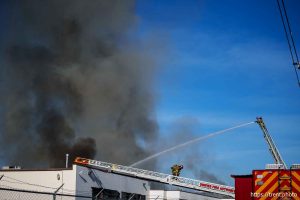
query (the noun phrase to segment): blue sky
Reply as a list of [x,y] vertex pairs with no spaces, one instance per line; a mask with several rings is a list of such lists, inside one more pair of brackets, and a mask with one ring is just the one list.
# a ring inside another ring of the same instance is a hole
[[[180,118],[192,119],[193,138],[245,122],[254,121],[257,116],[262,116],[280,151],[287,164],[300,163],[300,122],[300,92],[292,66],[287,44],[281,22],[276,0],[247,0],[243,1],[229,0],[222,1],[212,0],[190,0],[186,1],[174,0],[157,1],[139,0],[137,8],[139,32],[141,37],[156,37],[163,54],[158,56],[162,61],[155,86],[158,94],[156,113],[162,134],[172,138],[172,127]],[[233,184],[229,174],[249,174],[254,169],[261,169],[273,161],[258,125],[254,124],[202,142],[189,148],[201,151],[205,158],[202,163],[198,163],[227,183]],[[300,2],[296,0],[287,0],[286,5],[296,42],[296,46],[300,49],[300,30],[298,25],[300,18],[298,10]],[[161,160],[163,170],[167,171],[170,164],[174,161],[181,161],[177,158],[168,162],[165,155]],[[190,172],[182,172],[188,177]]]

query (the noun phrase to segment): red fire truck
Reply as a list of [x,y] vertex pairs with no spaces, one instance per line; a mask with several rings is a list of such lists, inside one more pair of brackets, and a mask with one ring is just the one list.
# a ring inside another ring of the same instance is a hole
[[266,169],[262,170],[253,170],[251,175],[231,175],[235,180],[235,199],[238,200],[300,200],[300,164],[294,164],[288,169],[280,154],[263,121],[261,117],[258,117],[256,122],[257,122],[262,130],[270,151],[274,159],[275,164],[267,164]]
[[290,169],[283,169],[282,165],[274,164],[268,164],[264,170],[253,170],[251,175],[232,176],[235,180],[235,200],[278,200],[282,199],[287,200],[300,200],[300,165],[296,164],[292,165]]

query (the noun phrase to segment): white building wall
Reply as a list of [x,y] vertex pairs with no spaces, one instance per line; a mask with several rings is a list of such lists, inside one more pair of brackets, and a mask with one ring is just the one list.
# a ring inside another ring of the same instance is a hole
[[[126,176],[112,173],[104,172],[99,170],[91,169],[85,167],[73,165],[77,172],[76,179],[77,179],[76,184],[77,191],[86,192],[90,191],[91,194],[92,190],[92,187],[97,188],[101,188],[118,191],[121,195],[122,192],[139,194],[147,196],[150,189],[149,182],[145,180],[138,179],[133,177]],[[99,181],[95,180],[94,176],[96,176]]]
[[[58,193],[65,194],[75,194],[76,186],[76,170],[39,170],[35,171],[31,170],[2,170],[0,173],[0,177],[3,175],[2,179],[0,181],[0,187],[3,188],[21,190],[34,191],[38,192],[53,193],[61,186],[62,186]],[[50,195],[44,194],[40,195],[33,193],[27,194],[29,193],[23,193],[15,192],[16,196],[15,199],[22,199],[23,194],[23,199],[32,199],[32,200],[45,198],[49,196],[50,200],[54,198]],[[12,192],[6,191],[8,192],[1,191],[1,195],[6,195],[9,197],[1,197],[0,199],[11,198]],[[25,198],[24,195],[30,196],[27,198]],[[73,199],[68,197],[67,199],[69,200]],[[61,197],[56,199],[62,199]],[[19,198],[17,194],[19,194]]]
[[148,199],[151,200],[164,200],[165,198],[165,191],[163,190],[150,190],[148,194]]
[[181,198],[179,197],[181,197],[180,193],[182,192],[179,191],[166,191],[165,194],[165,199],[170,200],[180,200]]
[[[19,190],[25,190],[50,193],[54,193],[63,183],[63,187],[57,193],[84,196],[92,196],[92,187],[119,191],[120,195],[122,192],[139,194],[147,196],[150,189],[149,182],[144,180],[138,179],[131,177],[105,172],[98,170],[91,169],[73,164],[73,170],[49,170],[45,171],[41,170],[36,171],[26,170],[6,170],[0,171],[0,176],[5,175],[0,182],[0,187],[5,188],[11,188]],[[98,182],[93,178],[93,174],[99,180]],[[76,197],[76,200],[86,199],[84,198]],[[64,198],[70,200],[75,198],[68,197],[69,198]],[[58,195],[56,199],[61,199]],[[88,174],[92,171],[92,175]],[[37,199],[41,199],[39,196]]]

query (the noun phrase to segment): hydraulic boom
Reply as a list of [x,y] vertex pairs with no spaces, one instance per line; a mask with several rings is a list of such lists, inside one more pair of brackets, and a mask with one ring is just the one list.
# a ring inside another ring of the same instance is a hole
[[223,185],[197,180],[182,177],[156,172],[125,166],[110,163],[99,161],[83,158],[77,157],[73,163],[98,169],[103,170],[112,173],[121,174],[134,177],[145,179],[153,181],[157,181],[163,183],[170,184],[187,188],[202,191],[229,196],[230,197],[234,197],[235,193],[234,187]]
[[274,159],[276,164],[282,164],[285,170],[287,167],[280,154],[274,142],[265,125],[263,121],[262,117],[256,117],[257,121],[256,121],[262,130],[264,135],[264,137],[269,147],[269,149]]

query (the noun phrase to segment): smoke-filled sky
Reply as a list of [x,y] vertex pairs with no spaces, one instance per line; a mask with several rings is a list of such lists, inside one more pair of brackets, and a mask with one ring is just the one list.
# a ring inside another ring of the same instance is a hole
[[156,66],[154,60],[145,48],[138,40],[130,39],[130,33],[134,28],[137,18],[135,14],[135,2],[118,0],[112,1],[95,0],[87,2],[79,0],[46,1],[30,0],[24,1],[6,2],[8,26],[3,36],[3,48],[1,73],[3,73],[2,96],[1,103],[4,108],[3,115],[3,124],[1,138],[1,146],[7,146],[1,152],[3,159],[10,164],[20,165],[26,167],[42,166],[59,167],[64,167],[66,153],[70,154],[72,160],[77,156],[127,164],[144,157],[151,152],[146,147],[157,138],[157,125],[153,115],[154,109],[152,82]]
[[[275,0],[260,1],[216,0],[152,0],[95,0],[91,1],[71,0],[27,0],[23,1],[0,1],[0,48],[1,52],[0,67],[0,143],[2,147],[0,154],[0,164],[15,164],[28,167],[37,166],[63,166],[65,153],[84,156],[122,164],[130,164],[168,146],[245,122],[254,121],[256,116],[262,116],[283,157],[288,164],[300,163],[299,123],[300,119],[300,89],[297,85]],[[179,163],[185,166],[182,175],[211,181],[233,183],[229,174],[248,174],[253,169],[260,169],[273,161],[259,128],[256,124],[213,138],[161,157],[156,161],[145,163],[144,168],[152,168],[156,165],[159,171],[169,173],[171,164]],[[300,3],[296,0],[285,0],[296,42],[296,46],[300,49],[299,9]]]

